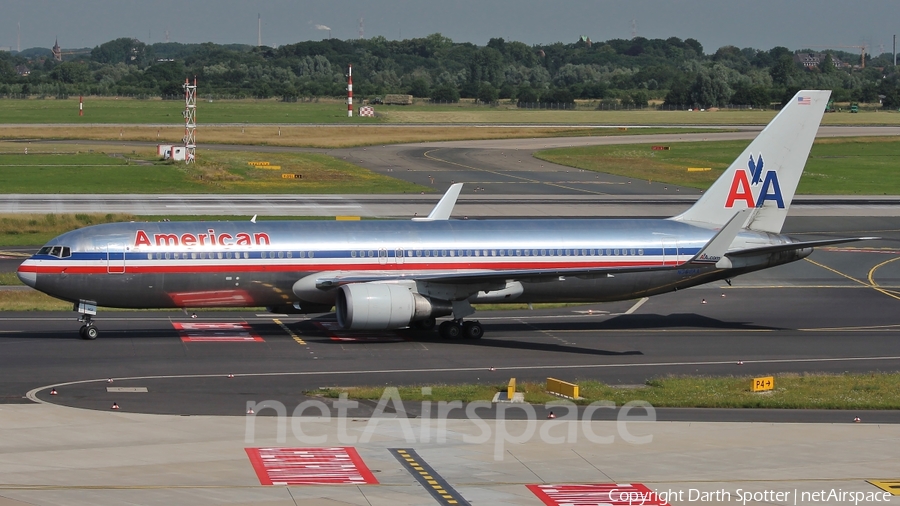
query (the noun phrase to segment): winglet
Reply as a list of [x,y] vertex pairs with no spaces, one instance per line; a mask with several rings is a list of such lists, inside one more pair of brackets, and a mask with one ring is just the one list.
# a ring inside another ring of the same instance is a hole
[[730,260],[725,255],[736,237],[743,227],[753,209],[744,209],[736,213],[697,254],[687,263],[694,264],[714,264],[719,268],[730,268],[732,265]]
[[423,218],[419,217],[413,218],[413,221],[440,221],[449,219],[462,188],[463,183],[454,183],[450,187],[428,216]]

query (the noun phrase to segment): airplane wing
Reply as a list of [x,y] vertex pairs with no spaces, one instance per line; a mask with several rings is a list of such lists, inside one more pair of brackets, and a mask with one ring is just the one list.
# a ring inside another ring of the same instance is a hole
[[856,237],[854,238],[841,238],[799,242],[753,248],[736,251],[727,252],[724,256],[731,257],[741,257],[795,250],[860,241],[881,239],[878,237]]
[[617,274],[678,269],[681,265],[658,266],[643,266],[600,268],[533,269],[523,270],[475,270],[453,271],[415,271],[399,272],[393,271],[371,272],[354,272],[350,271],[332,272],[324,272],[316,275],[315,286],[323,291],[348,284],[382,281],[398,281],[403,280],[426,281],[436,283],[469,284],[506,282],[507,281],[522,281],[537,282],[550,281],[565,277],[595,278],[604,277],[612,277]]

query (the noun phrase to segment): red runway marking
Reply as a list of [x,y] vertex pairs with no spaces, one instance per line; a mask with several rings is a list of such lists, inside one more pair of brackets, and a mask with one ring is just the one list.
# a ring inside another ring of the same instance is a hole
[[527,485],[528,489],[534,493],[546,506],[606,506],[633,505],[642,504],[646,506],[670,506],[652,491],[642,484],[634,483],[632,484],[578,484],[556,485],[549,484],[533,485]]
[[253,332],[250,326],[244,323],[216,323],[172,322],[172,326],[180,332],[182,342],[264,342],[264,340]]
[[353,447],[332,447],[328,448],[244,448],[262,485],[311,485],[334,484],[378,484],[377,480]]

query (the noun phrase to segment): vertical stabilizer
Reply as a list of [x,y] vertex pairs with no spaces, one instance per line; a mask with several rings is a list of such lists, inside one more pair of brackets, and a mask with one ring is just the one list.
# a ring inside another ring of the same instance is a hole
[[721,227],[733,217],[736,211],[750,208],[754,210],[746,228],[753,230],[776,233],[780,232],[804,168],[831,92],[827,90],[802,90],[795,95],[694,205],[682,214],[672,219],[710,227]]

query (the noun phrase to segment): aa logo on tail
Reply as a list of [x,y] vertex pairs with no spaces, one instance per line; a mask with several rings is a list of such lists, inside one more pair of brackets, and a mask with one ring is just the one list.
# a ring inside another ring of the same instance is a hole
[[755,162],[751,153],[747,170],[736,170],[732,182],[725,205],[726,208],[733,208],[735,203],[739,201],[745,202],[748,208],[761,207],[769,200],[776,202],[778,208],[783,209],[785,206],[777,175],[774,170],[764,171],[764,163],[762,153]]

